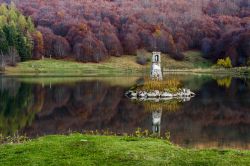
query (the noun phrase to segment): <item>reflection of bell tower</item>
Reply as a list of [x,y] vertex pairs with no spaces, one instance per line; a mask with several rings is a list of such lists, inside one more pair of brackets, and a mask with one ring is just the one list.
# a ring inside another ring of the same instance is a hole
[[160,135],[161,129],[161,122],[162,110],[160,110],[152,112],[152,129],[153,133],[155,133],[159,135]]
[[152,60],[151,73],[151,79],[162,80],[162,76],[161,63],[161,53],[159,52],[153,52]]

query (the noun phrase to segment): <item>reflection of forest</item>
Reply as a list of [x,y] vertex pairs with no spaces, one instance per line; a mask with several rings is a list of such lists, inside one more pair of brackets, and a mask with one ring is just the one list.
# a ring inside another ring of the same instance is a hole
[[0,77],[0,134],[7,135],[11,135],[29,124],[31,124],[36,112],[38,112],[41,110],[42,102],[41,98],[39,98],[39,94],[36,95],[32,92],[33,86],[26,85],[15,81],[15,79],[8,78],[8,79]]
[[[152,113],[145,110],[143,104],[133,103],[123,95],[125,90],[124,87],[115,86],[111,86],[107,83],[91,80],[92,81],[81,82],[71,85],[56,85],[49,87],[32,86],[27,84],[20,84],[18,89],[16,85],[16,90],[6,88],[1,90],[1,124],[1,129],[5,129],[5,132],[10,132],[8,126],[11,120],[15,121],[19,128],[25,127],[21,130],[30,136],[59,133],[64,133],[69,131],[96,130],[108,129],[118,133],[130,133],[135,131],[137,127],[150,130],[152,129]],[[166,131],[170,131],[172,141],[180,145],[201,147],[206,146],[218,146],[225,147],[250,148],[250,101],[250,90],[249,83],[240,79],[232,79],[229,88],[218,86],[216,81],[198,77],[189,81],[184,81],[185,85],[189,88],[200,82],[200,90],[195,90],[197,96],[189,102],[182,103],[180,107],[178,107],[179,111],[169,112],[163,112],[161,122],[161,132],[163,135]],[[12,108],[4,109],[13,112],[11,116],[2,111],[5,103],[11,103],[15,103]],[[31,113],[36,113],[35,118],[31,124],[32,118]],[[27,120],[23,123],[19,122],[26,116]],[[26,102],[21,100],[26,98]]]

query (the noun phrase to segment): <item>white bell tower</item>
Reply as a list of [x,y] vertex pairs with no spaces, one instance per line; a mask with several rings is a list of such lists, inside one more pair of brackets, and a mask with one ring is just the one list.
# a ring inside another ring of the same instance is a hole
[[151,73],[151,79],[158,80],[162,80],[163,76],[162,78],[161,62],[161,53],[159,52],[153,52],[152,60]]

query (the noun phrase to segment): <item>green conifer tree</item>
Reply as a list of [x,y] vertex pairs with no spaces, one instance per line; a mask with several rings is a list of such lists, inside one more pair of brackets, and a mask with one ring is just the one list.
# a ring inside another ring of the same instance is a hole
[[20,57],[22,61],[29,60],[32,56],[33,46],[33,42],[31,33],[35,33],[35,27],[30,17],[27,18],[18,11],[14,3],[12,2],[7,8],[7,5],[3,3],[0,7],[0,51],[1,51],[5,54],[7,54],[12,57],[13,61],[13,65],[15,61],[17,56],[21,56]]
[[30,43],[31,43],[28,38],[29,37],[26,37],[22,35],[21,34],[20,32],[17,37],[17,43],[16,47],[18,52],[21,59],[21,61],[25,61],[30,59],[32,54],[31,55],[32,51],[32,48]]
[[8,40],[8,45],[11,47],[15,47],[17,39],[17,31],[15,27],[11,25],[5,25],[3,28],[3,30],[6,36],[7,42]]
[[5,34],[1,28],[0,31],[0,52],[4,54],[6,54],[8,51],[8,42],[6,38]]

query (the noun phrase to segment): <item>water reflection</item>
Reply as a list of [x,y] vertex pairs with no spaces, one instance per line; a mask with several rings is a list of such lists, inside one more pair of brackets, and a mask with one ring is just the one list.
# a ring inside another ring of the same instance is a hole
[[[156,136],[161,136],[161,124],[162,114],[172,112],[179,111],[184,102],[190,101],[191,98],[189,97],[184,97],[186,98],[179,99],[169,98],[165,98],[163,99],[157,98],[150,100],[135,100],[135,103],[143,105],[144,109],[144,111],[148,112],[152,112],[152,134]],[[163,133],[164,135],[164,132]]]
[[153,134],[155,134],[160,135],[161,133],[161,121],[162,113],[162,109],[155,111],[152,112],[152,128]]
[[1,78],[0,76],[0,85],[1,89],[0,94],[0,132],[4,135],[10,135],[19,130],[31,124],[33,120],[36,113],[40,111],[40,106],[42,105],[41,100],[38,100],[39,96],[40,95],[35,95],[32,90],[33,90],[33,86],[28,85],[18,82],[17,82],[13,79],[5,78]]
[[225,87],[225,88],[229,88],[231,86],[232,78],[233,77],[228,76],[227,77],[217,78],[215,78],[217,81],[218,86]]
[[[12,78],[0,77],[0,132],[5,135],[10,135],[17,131],[24,133],[31,137],[49,134],[62,133],[66,133],[70,130],[72,131],[95,130],[108,130],[118,133],[132,133],[139,127],[143,130],[150,130],[156,134],[170,132],[172,142],[182,146],[203,148],[204,147],[213,147],[250,149],[250,79],[231,78],[226,81],[222,81],[222,77],[175,75],[166,78],[175,77],[181,80],[185,87],[189,88],[195,92],[197,96],[188,102],[172,101],[167,102],[149,103],[145,104],[131,101],[124,96],[124,92],[135,83],[141,80],[138,78],[117,78],[115,82],[110,79],[103,80],[102,78],[91,78],[64,83],[64,81],[52,83],[51,85],[34,79],[35,83],[29,79]],[[153,112],[150,110],[158,110]]]

